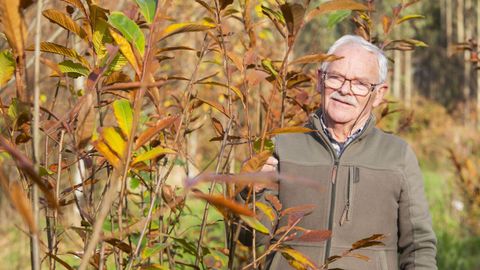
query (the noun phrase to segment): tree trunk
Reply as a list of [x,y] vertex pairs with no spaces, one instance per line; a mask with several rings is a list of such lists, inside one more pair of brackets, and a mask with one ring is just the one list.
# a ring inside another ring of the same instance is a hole
[[401,98],[401,82],[402,56],[402,52],[399,50],[394,50],[394,56],[393,85],[393,95],[396,99],[400,100]]
[[404,59],[405,75],[405,87],[404,85],[405,93],[405,105],[407,108],[411,108],[412,102],[412,75],[413,77],[412,70],[412,51],[407,51],[406,50]]
[[[465,123],[468,125],[471,121],[471,114],[470,110],[471,106],[470,98],[471,94],[470,84],[471,80],[471,72],[472,66],[469,55],[471,53],[468,51],[464,51],[464,72],[463,76],[464,78],[463,90],[463,94],[465,101]],[[464,42],[472,38],[473,34],[473,20],[465,20],[465,33]],[[472,7],[472,0],[465,0],[465,7],[464,11],[467,18],[471,16],[470,12]]]
[[[477,97],[476,111],[477,119],[477,129],[480,130],[480,69],[477,68],[476,73],[477,85],[476,83]],[[477,0],[476,11],[475,9],[475,14],[477,18],[476,34],[477,40],[477,45],[476,49],[478,54],[480,51],[480,0]],[[480,67],[480,63],[477,63],[476,67]]]
[[451,54],[452,50],[453,26],[453,17],[452,0],[445,0],[446,2],[445,8],[446,20],[446,32],[447,46],[447,50],[449,57]]

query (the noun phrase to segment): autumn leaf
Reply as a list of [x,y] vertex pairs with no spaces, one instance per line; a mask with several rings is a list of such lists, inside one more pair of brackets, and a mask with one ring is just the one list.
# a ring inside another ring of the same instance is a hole
[[267,160],[272,154],[269,150],[265,150],[255,155],[244,163],[242,166],[241,172],[243,173],[247,173],[258,172],[266,162]]

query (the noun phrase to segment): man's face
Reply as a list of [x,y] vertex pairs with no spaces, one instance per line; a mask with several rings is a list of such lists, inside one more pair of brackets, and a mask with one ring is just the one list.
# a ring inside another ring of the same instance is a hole
[[347,79],[340,89],[333,89],[325,86],[324,93],[324,100],[323,109],[326,114],[327,120],[333,124],[352,125],[357,121],[362,122],[370,113],[372,108],[379,105],[387,88],[386,84],[377,85],[373,92],[363,96],[353,94],[350,88],[352,83],[347,80],[355,80],[371,84],[375,84],[379,83],[379,70],[377,57],[371,52],[356,44],[347,44],[337,49],[333,54],[344,57],[329,64],[327,72],[325,73],[341,75]]

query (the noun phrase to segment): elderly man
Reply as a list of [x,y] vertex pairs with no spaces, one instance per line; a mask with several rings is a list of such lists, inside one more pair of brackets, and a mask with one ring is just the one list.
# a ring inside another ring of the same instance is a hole
[[[275,137],[275,156],[270,158],[261,171],[278,170],[283,175],[296,175],[316,181],[324,188],[320,190],[305,187],[293,181],[280,181],[277,195],[284,208],[306,204],[316,204],[315,210],[301,221],[299,226],[310,229],[327,229],[333,232],[330,240],[320,243],[294,241],[287,243],[321,265],[328,257],[348,250],[355,241],[378,233],[386,235],[385,246],[365,248],[358,252],[369,257],[369,262],[351,257],[341,259],[331,264],[328,268],[359,269],[436,269],[436,240],[432,227],[427,202],[425,198],[422,177],[415,154],[404,140],[376,128],[372,109],[380,104],[388,88],[386,83],[387,69],[387,59],[379,48],[358,36],[347,35],[336,41],[328,52],[343,58],[330,63],[324,63],[318,73],[318,89],[322,92],[323,102],[321,109],[311,116],[307,126],[317,131],[303,134],[286,134]],[[269,269],[289,269],[288,262],[278,253],[271,256],[267,264]],[[280,219],[279,226],[285,225],[286,221]]]

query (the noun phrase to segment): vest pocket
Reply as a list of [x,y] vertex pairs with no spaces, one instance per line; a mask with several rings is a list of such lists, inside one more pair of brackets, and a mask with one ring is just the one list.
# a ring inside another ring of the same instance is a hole
[[379,269],[382,270],[388,270],[387,258],[386,253],[384,250],[380,250],[379,252],[378,250],[379,255],[378,260],[379,258]]
[[358,183],[360,180],[359,172],[359,168],[354,166],[350,166],[348,169],[348,175],[346,189],[345,204],[344,209],[341,216],[339,224],[341,226],[345,224],[345,222],[350,221],[352,216],[353,209],[354,193],[354,184]]

